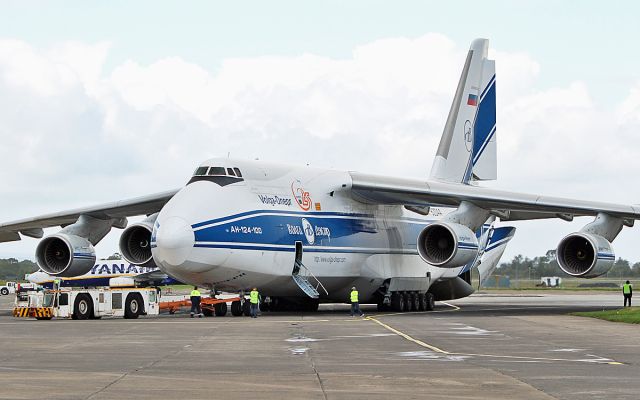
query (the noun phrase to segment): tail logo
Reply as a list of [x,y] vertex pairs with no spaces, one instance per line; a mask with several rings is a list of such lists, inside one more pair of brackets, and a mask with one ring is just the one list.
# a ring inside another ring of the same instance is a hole
[[470,121],[471,120],[466,120],[464,126],[464,139],[466,148],[468,152],[471,152],[472,146],[472,125]]

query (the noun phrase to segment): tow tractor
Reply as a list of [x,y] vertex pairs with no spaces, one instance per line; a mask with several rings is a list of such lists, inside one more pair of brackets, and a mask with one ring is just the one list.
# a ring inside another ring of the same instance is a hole
[[76,288],[70,287],[53,290],[33,290],[25,292],[19,292],[16,297],[13,317],[31,317],[41,320],[48,320],[54,317],[59,318],[68,318],[80,320],[93,319],[98,319],[104,316],[121,317],[133,320],[141,315],[156,315],[160,312],[156,288],[113,288],[109,287],[97,288]]

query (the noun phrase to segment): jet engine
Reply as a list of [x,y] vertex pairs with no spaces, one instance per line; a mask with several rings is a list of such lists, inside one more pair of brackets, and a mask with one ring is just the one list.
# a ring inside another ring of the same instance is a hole
[[152,257],[151,246],[151,238],[154,224],[157,217],[157,213],[138,223],[134,223],[124,230],[120,238],[119,245],[121,254],[125,260],[132,264],[141,266],[150,267],[156,266]]
[[36,250],[36,260],[40,268],[48,274],[53,276],[70,277],[82,275],[90,271],[94,265],[96,257],[93,245],[86,239],[78,236],[61,233],[58,233],[47,237],[40,241]]
[[572,276],[587,278],[597,277],[606,273],[610,270],[615,261],[615,255],[610,242],[601,236],[593,234],[581,232],[577,232],[569,235],[562,239],[558,246],[556,255],[559,266],[566,273]]
[[451,222],[438,221],[431,224],[424,228],[418,237],[417,244],[419,254],[423,260],[432,265],[444,268],[453,268],[463,266],[475,259],[478,252],[478,240],[472,230],[466,226]]
[[96,257],[94,247],[101,239],[108,234],[112,227],[123,229],[128,222],[126,218],[114,218],[102,219],[86,215],[80,215],[75,223],[66,226],[57,233],[41,240],[36,249],[36,260],[41,269],[52,276],[71,277],[88,273],[95,264]]

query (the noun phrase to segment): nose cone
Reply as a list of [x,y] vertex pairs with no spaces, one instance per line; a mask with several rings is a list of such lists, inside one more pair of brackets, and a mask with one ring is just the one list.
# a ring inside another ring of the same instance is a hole
[[157,229],[156,238],[156,248],[155,255],[160,263],[174,266],[178,266],[184,263],[189,256],[193,248],[195,240],[192,227],[183,219],[179,217],[172,216],[164,220]]

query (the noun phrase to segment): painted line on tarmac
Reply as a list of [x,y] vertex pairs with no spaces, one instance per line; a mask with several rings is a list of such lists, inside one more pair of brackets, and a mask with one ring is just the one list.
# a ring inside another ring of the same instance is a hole
[[450,355],[451,353],[429,344],[414,338],[386,324],[378,320],[374,317],[365,317],[365,320],[369,320],[374,322],[378,324],[388,330],[405,339],[418,345],[431,350],[438,353]]
[[378,320],[377,317],[365,317],[364,320],[372,321],[401,337],[413,343],[437,353],[453,356],[458,356],[479,357],[527,361],[558,362],[566,362],[585,363],[596,364],[619,365],[623,365],[625,364],[614,360],[597,356],[593,356],[599,358],[573,359],[553,358],[521,356],[499,355],[472,353],[468,353],[450,352],[415,338]]

